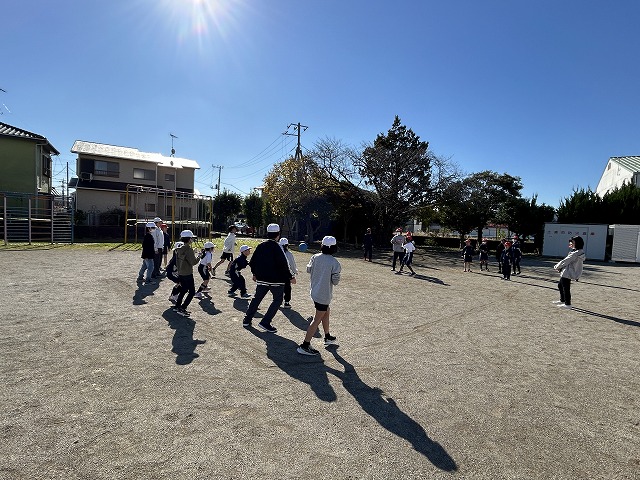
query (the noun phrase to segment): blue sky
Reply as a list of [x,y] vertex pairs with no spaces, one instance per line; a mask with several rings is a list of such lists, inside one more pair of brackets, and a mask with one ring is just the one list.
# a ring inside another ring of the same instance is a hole
[[312,148],[316,140],[329,137],[357,147],[389,129],[396,114],[426,142],[435,154],[454,160],[465,173],[492,170],[521,177],[527,198],[537,192],[540,201],[555,207],[577,187],[596,187],[609,156],[640,155],[640,71],[638,23],[640,19],[640,2],[629,0],[606,2],[591,0],[486,1],[276,0],[58,0],[54,2],[24,0],[3,4],[0,28],[0,85],[1,121],[46,136],[61,153],[54,165],[59,180],[64,179],[66,162],[75,170],[75,155],[69,152],[75,139],[110,144],[170,155],[172,132],[177,155],[197,161],[202,166],[196,177],[196,188],[208,195],[219,171],[211,166],[222,165],[222,188],[244,194],[260,184],[272,165],[294,153],[296,138],[282,135],[288,124],[300,122],[309,127],[302,135],[302,148]]

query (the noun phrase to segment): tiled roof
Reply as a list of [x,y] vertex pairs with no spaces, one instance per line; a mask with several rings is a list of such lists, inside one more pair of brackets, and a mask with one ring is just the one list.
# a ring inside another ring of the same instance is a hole
[[58,155],[59,153],[48,141],[44,136],[40,135],[0,122],[0,136],[7,136],[46,142],[52,152]]
[[199,165],[195,161],[177,157],[167,157],[157,153],[142,152],[135,148],[110,145],[77,140],[70,151],[73,153],[133,160],[149,162],[157,164],[164,167],[200,169]]
[[635,173],[640,171],[640,156],[626,156],[622,157],[611,157],[609,161],[614,161],[623,167]]

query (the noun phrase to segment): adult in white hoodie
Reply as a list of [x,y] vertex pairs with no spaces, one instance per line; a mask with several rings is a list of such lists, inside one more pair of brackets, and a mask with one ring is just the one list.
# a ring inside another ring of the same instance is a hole
[[560,301],[554,303],[558,303],[558,307],[571,308],[571,296],[570,287],[572,279],[577,281],[582,274],[583,268],[583,263],[585,259],[584,246],[584,240],[579,236],[575,236],[570,239],[569,245],[571,249],[570,253],[562,260],[555,265],[554,269],[560,272],[560,279],[558,283],[558,287],[560,294]]

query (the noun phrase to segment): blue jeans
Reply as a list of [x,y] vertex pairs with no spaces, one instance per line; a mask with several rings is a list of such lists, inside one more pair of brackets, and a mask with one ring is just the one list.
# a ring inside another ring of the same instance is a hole
[[284,285],[271,286],[259,284],[256,287],[256,292],[249,306],[245,316],[245,320],[251,320],[255,314],[261,302],[268,292],[271,292],[273,296],[272,302],[266,312],[260,323],[264,325],[270,325],[272,320],[277,312],[278,309],[282,303],[284,294]]
[[138,278],[143,278],[143,276],[145,272],[146,269],[147,272],[147,276],[146,281],[150,281],[152,278],[153,270],[154,266],[153,259],[143,259],[143,262],[140,270],[138,276]]

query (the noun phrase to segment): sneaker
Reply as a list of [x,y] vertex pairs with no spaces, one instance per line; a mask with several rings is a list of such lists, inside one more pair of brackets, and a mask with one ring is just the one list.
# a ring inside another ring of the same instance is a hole
[[258,328],[259,328],[263,331],[269,333],[276,333],[277,331],[277,329],[271,325],[266,325],[261,322],[259,323],[258,324]]
[[176,295],[174,296],[169,296],[168,300],[175,305],[177,301],[178,296]]
[[291,306],[290,302],[284,302],[283,308],[288,309],[292,308],[291,307]]
[[337,340],[335,336],[327,335],[325,335],[324,340],[324,342],[325,346],[329,345],[333,345],[337,344]]
[[138,277],[137,280],[137,282],[143,282],[144,278],[143,280],[143,277]]
[[251,296],[253,295],[246,293],[245,293],[241,295],[241,298],[246,299],[253,297]]
[[181,307],[176,304],[177,305],[172,306],[171,309],[173,311],[177,312],[182,309],[181,308]]
[[297,348],[297,352],[304,355],[308,355],[312,356],[315,355],[319,355],[319,352],[310,346],[301,345]]
[[564,302],[560,300],[557,300],[550,302],[555,305],[563,304]]
[[177,310],[177,312],[179,315],[187,317],[191,315],[191,312],[186,310],[187,309],[181,308]]
[[207,287],[202,288],[204,289],[202,290],[206,292],[211,291],[211,287],[206,286]]
[[216,275],[215,269],[211,271],[211,277],[215,277]]
[[194,298],[201,299],[205,298],[204,297],[204,296],[203,292],[197,292],[194,296]]
[[250,319],[244,319],[242,324],[244,328],[250,328],[252,324]]
[[570,305],[564,304],[560,304],[556,306],[559,308],[568,309],[572,309],[572,306]]

